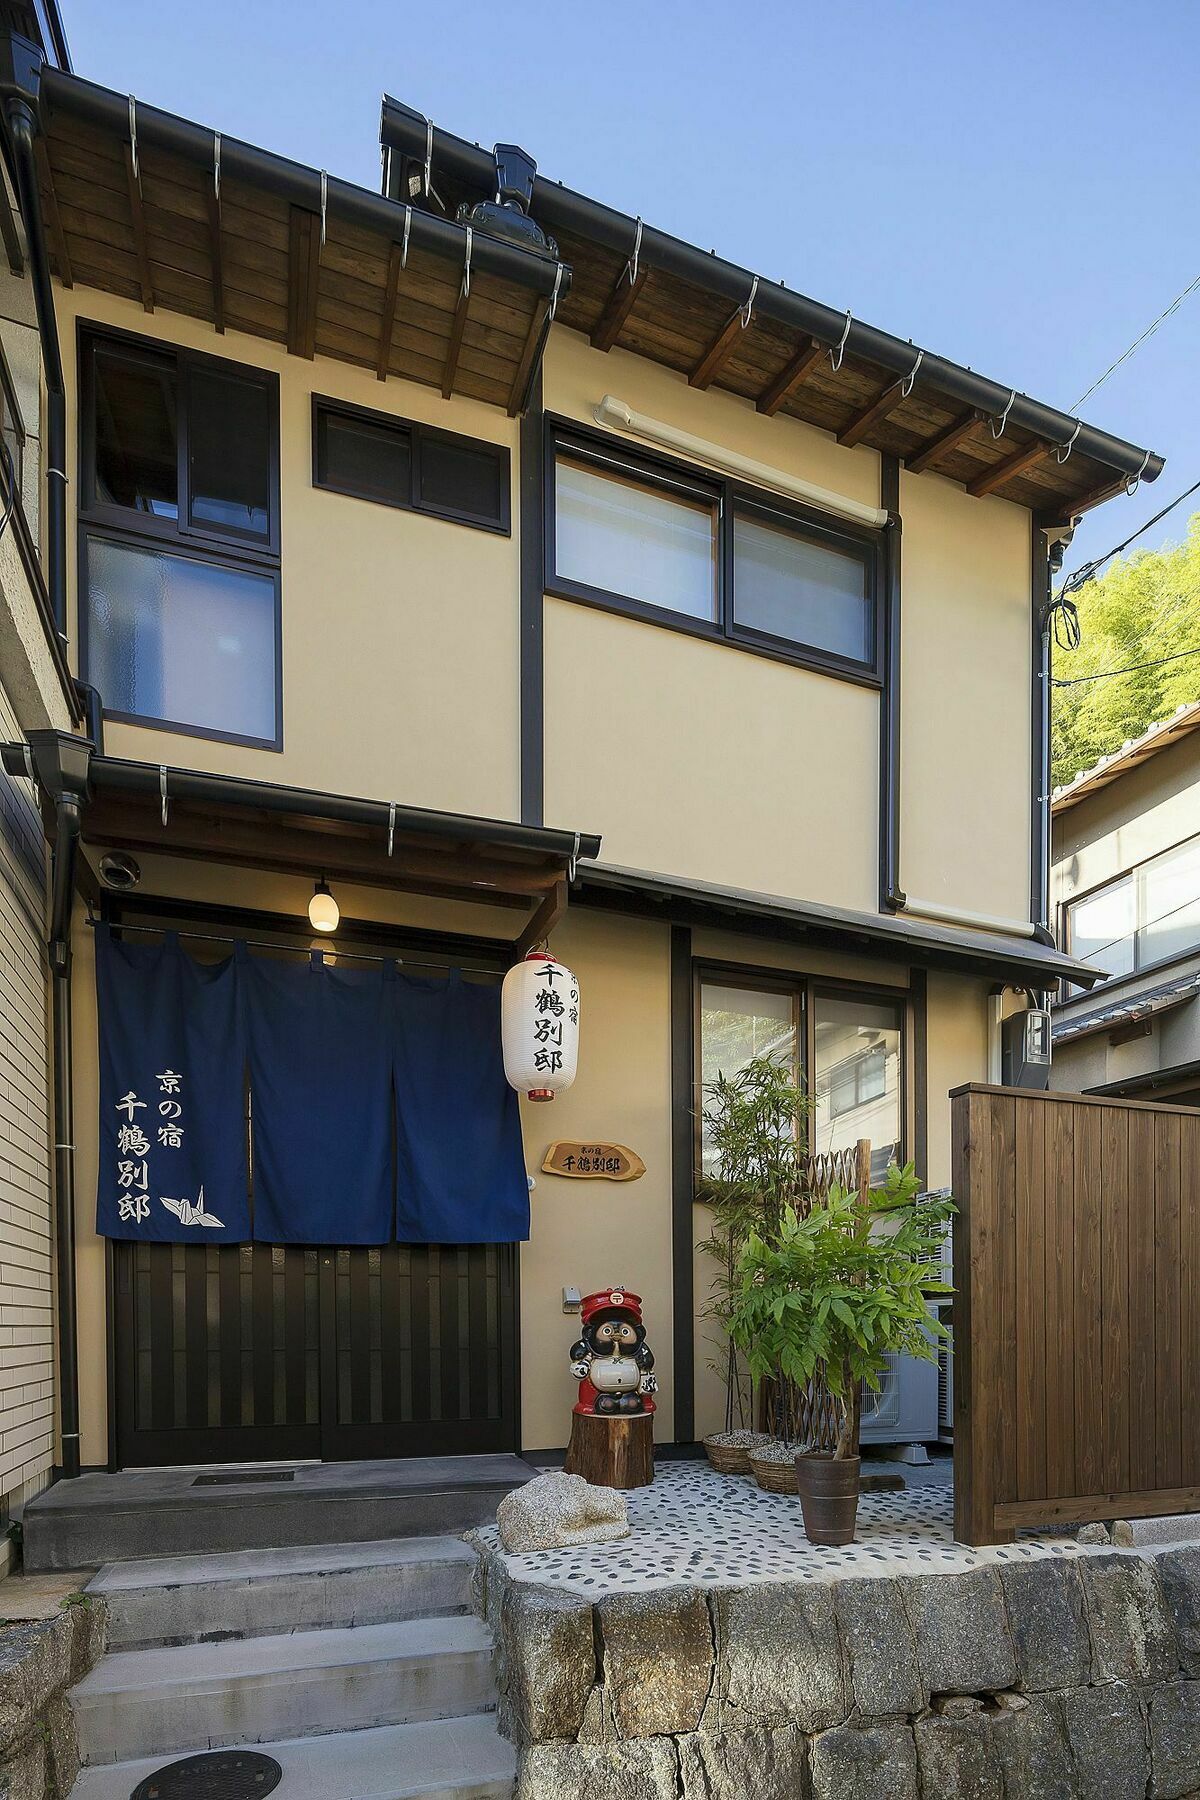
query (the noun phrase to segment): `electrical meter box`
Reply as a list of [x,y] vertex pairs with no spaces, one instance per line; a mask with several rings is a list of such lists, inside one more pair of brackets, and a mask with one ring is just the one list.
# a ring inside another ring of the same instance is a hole
[[1051,1060],[1051,1021],[1049,1012],[1041,1008],[1032,1008],[1005,1018],[1002,1024],[1002,1085],[1017,1088],[1043,1090],[1049,1087]]

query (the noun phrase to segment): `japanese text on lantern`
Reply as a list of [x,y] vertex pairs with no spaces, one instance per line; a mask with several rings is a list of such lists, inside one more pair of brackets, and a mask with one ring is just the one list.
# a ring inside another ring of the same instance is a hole
[[117,1130],[116,1176],[118,1191],[118,1215],[122,1223],[143,1225],[150,1216],[150,1160],[157,1150],[168,1151],[182,1149],[185,1129],[183,1122],[182,1076],[169,1067],[156,1076],[157,1098],[153,1105],[141,1098],[135,1089],[130,1088],[114,1106],[122,1118]]
[[573,976],[554,960],[548,959],[537,968],[536,977],[540,985],[535,988],[533,1001],[536,1017],[534,1027],[534,1068],[540,1074],[555,1074],[563,1069],[564,1019],[572,1028],[578,1024],[579,990]]

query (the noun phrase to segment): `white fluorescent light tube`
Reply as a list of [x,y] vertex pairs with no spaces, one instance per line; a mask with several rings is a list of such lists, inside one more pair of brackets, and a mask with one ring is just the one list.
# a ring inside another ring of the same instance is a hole
[[696,459],[716,469],[743,478],[750,483],[772,489],[876,529],[887,523],[887,510],[864,504],[642,414],[612,395],[606,395],[593,410],[593,417],[599,425],[614,427]]

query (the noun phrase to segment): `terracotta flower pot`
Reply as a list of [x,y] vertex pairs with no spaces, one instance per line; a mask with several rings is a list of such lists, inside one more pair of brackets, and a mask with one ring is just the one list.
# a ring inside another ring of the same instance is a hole
[[805,1532],[811,1543],[829,1546],[841,1546],[854,1542],[860,1478],[860,1456],[838,1459],[824,1453],[800,1453],[794,1458]]

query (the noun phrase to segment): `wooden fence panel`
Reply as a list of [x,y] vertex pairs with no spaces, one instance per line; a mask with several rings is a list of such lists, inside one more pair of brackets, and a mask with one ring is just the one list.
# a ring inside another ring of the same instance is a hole
[[1190,1109],[971,1085],[952,1095],[955,1220],[955,1534],[967,1543],[1007,1542],[1018,1526],[1200,1510],[1200,1113]]

